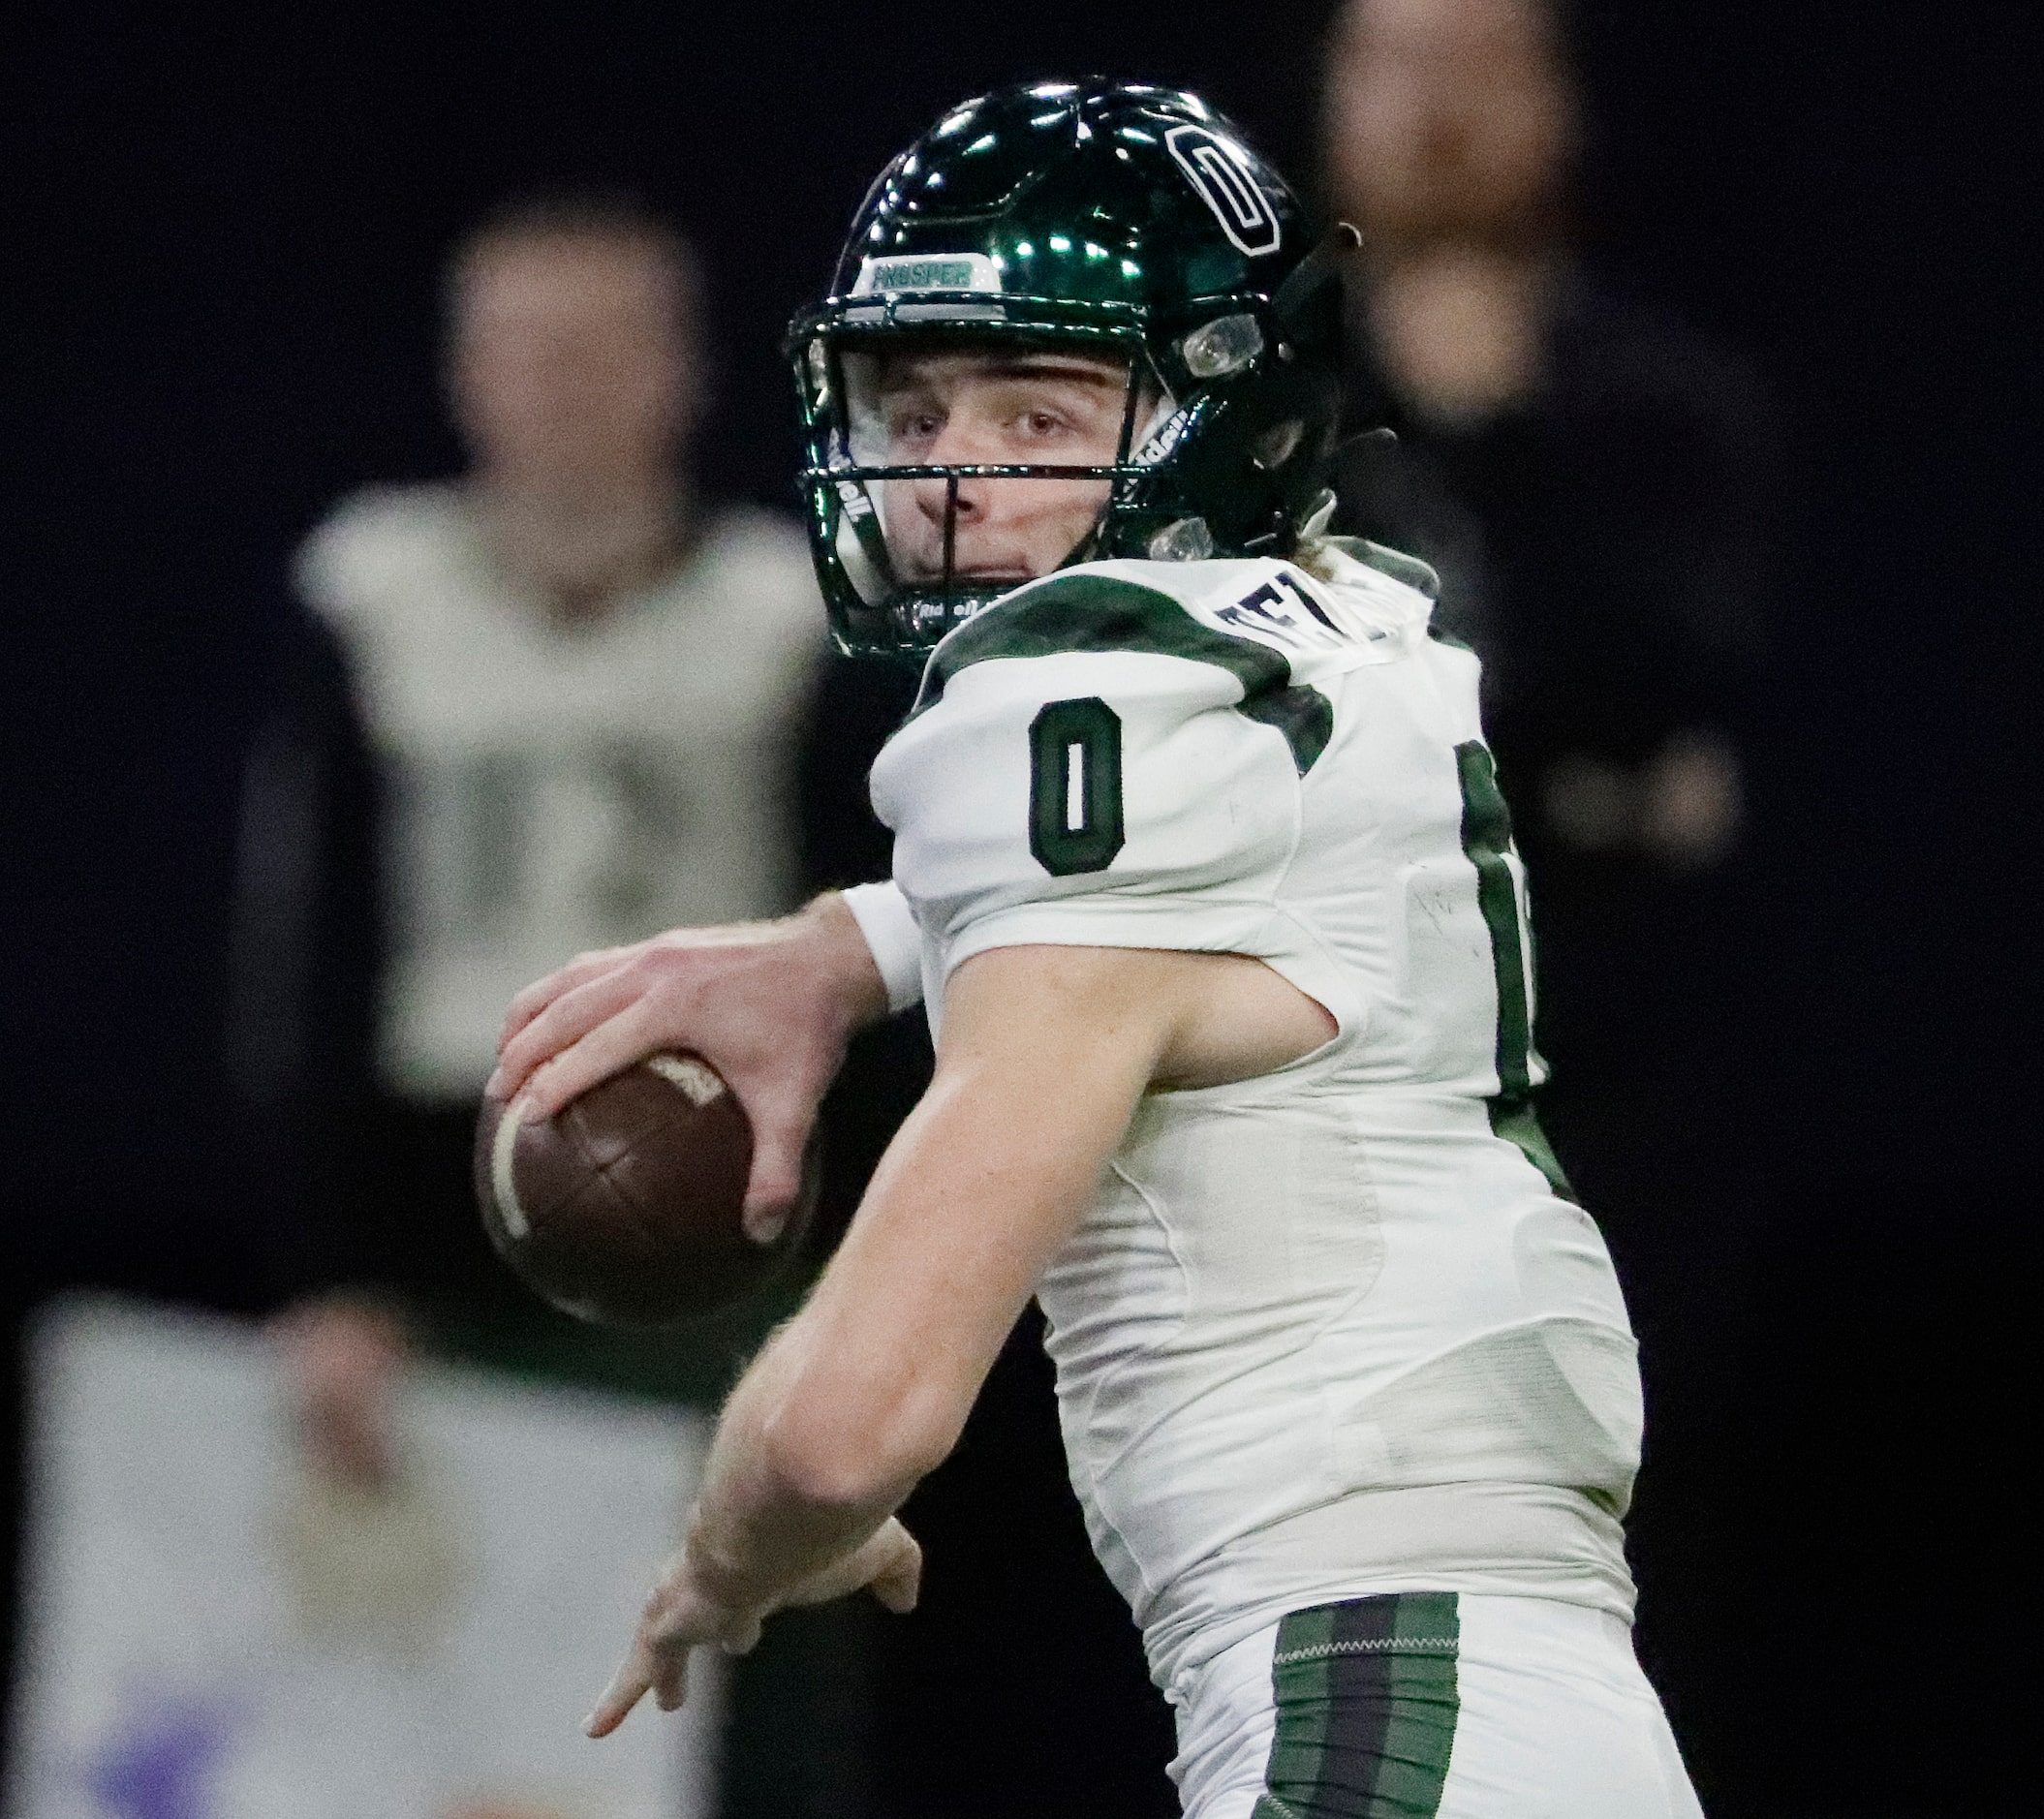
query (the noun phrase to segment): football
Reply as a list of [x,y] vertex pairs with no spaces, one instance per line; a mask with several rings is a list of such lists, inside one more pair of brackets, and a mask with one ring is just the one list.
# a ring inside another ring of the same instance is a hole
[[562,1311],[604,1325],[647,1328],[714,1310],[760,1291],[785,1268],[803,1237],[810,1194],[770,1244],[756,1243],[743,1230],[741,1215],[752,1152],[752,1126],[736,1096],[713,1067],[693,1053],[657,1054],[588,1091],[550,1121],[527,1124],[493,1100],[481,1108],[474,1154],[475,1182],[486,1231],[499,1255],[526,1284]]

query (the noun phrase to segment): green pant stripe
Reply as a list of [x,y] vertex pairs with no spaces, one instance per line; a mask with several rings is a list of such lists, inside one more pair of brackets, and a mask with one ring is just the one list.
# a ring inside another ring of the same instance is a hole
[[1459,1614],[1455,1594],[1419,1592],[1351,1600],[1290,1614],[1280,1624],[1272,1670],[1277,1721],[1265,1787],[1252,1819],[1435,1819],[1441,1799],[1458,1711],[1456,1660],[1459,1644]]

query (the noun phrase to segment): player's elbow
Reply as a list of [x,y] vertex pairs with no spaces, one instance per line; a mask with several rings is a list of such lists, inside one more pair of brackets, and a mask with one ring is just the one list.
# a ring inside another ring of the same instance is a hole
[[945,1460],[957,1440],[958,1425],[913,1392],[862,1407],[848,1407],[824,1398],[790,1396],[767,1422],[761,1437],[769,1468],[789,1495],[812,1506],[845,1511],[892,1511],[923,1477]]

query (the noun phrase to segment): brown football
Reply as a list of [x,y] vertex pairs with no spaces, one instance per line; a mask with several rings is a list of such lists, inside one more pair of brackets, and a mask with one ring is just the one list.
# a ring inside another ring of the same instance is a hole
[[718,1309],[760,1290],[783,1269],[803,1236],[806,1203],[770,1244],[756,1244],[743,1230],[741,1215],[752,1152],[751,1122],[720,1075],[697,1055],[658,1054],[588,1091],[548,1122],[529,1124],[510,1119],[504,1104],[486,1101],[479,1123],[474,1157],[475,1182],[486,1230],[497,1251],[516,1275],[551,1305],[584,1319],[613,1326],[653,1327]]

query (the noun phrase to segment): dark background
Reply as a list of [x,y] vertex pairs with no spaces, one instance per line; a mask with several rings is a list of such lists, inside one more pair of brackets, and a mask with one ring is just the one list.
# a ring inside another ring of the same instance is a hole
[[[1712,1809],[1720,1814],[2034,1813],[2029,1590],[2036,1528],[2019,1483],[2035,1423],[2036,809],[2038,331],[2019,248],[2038,223],[2033,9],[1985,0],[1845,6],[1600,0],[1580,15],[1595,128],[1584,220],[1595,262],[1727,340],[1759,367],[1784,413],[1792,455],[1792,560],[1754,778],[1759,817],[1741,916],[1746,1149],[1726,1169],[1745,1287],[1722,1347],[1724,1509],[1693,1634],[1657,1638],[1650,1579],[1643,1633]],[[713,490],[785,502],[792,453],[779,327],[822,279],[843,224],[883,160],[959,95],[999,80],[1092,69],[1197,85],[1290,170],[1311,171],[1319,5],[968,0],[709,10],[631,0],[608,8],[344,8],[169,19],[163,10],[44,4],[6,47],[7,289],[0,828],[1,1271],[10,1296],[80,1276],[208,1296],[251,1218],[212,1094],[236,760],[290,546],[346,487],[451,468],[432,373],[437,262],[450,235],[507,189],[544,179],[628,179],[673,210],[706,254],[721,360],[702,470]],[[1169,1811],[1125,1623],[1080,1554],[1043,1419],[1041,1374],[1024,1351],[1005,1367],[960,1459],[922,1495],[935,1536],[931,1606],[883,1672],[882,1790],[905,1812]]]

